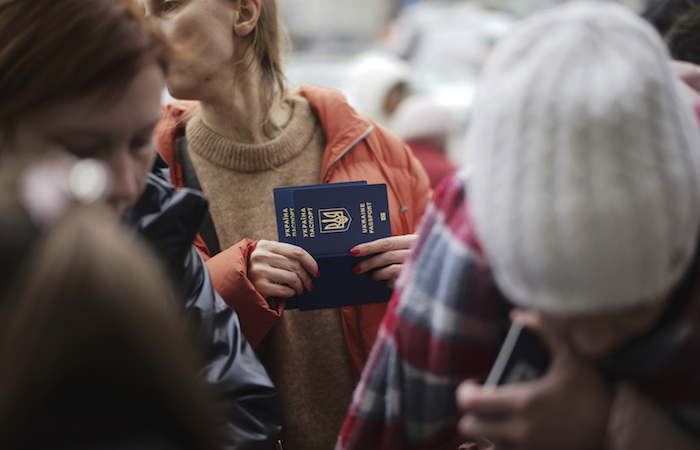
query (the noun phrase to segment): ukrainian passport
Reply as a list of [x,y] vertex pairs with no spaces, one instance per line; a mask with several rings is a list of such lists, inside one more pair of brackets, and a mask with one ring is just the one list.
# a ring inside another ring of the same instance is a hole
[[317,260],[321,277],[314,279],[315,290],[287,299],[286,309],[297,308],[307,310],[385,302],[389,300],[391,292],[384,281],[372,281],[367,274],[353,274],[352,269],[361,259],[350,254],[350,249],[361,243],[391,236],[390,221],[386,184],[368,184],[364,181],[298,186],[274,189],[274,194],[279,241],[297,245],[308,251]]

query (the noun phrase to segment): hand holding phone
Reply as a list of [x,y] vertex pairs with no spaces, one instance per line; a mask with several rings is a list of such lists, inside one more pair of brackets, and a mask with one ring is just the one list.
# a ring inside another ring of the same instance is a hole
[[[458,425],[459,433],[466,438],[477,436],[485,437],[496,443],[496,448],[500,448],[499,443],[511,447],[516,441],[523,448],[551,448],[556,449],[599,448],[607,426],[607,419],[612,401],[612,391],[595,365],[573,353],[560,333],[561,329],[550,328],[534,319],[541,319],[537,312],[526,311],[531,316],[520,316],[511,326],[485,384],[481,385],[477,380],[466,380],[459,385],[456,394],[457,405],[462,415]],[[530,328],[526,328],[523,323],[536,327],[537,334]],[[523,428],[529,430],[525,439],[522,433]],[[535,378],[536,382],[523,382]]]

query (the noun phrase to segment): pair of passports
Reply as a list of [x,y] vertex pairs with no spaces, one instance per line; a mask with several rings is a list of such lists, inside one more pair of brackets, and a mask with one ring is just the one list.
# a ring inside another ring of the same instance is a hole
[[365,181],[311,185],[277,188],[273,190],[276,212],[279,241],[300,246],[316,259],[321,277],[313,279],[315,289],[287,299],[286,309],[308,310],[384,302],[389,300],[391,292],[384,281],[372,281],[367,274],[354,274],[351,269],[363,259],[351,255],[350,250],[358,244],[391,236],[390,221],[386,184],[369,184]]

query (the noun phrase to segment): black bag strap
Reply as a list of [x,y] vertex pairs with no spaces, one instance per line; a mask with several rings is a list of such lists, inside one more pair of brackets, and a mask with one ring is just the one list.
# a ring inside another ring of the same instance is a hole
[[[185,136],[176,139],[175,143],[176,155],[177,160],[181,167],[185,186],[197,190],[201,192],[202,190],[189,155],[186,137]],[[212,219],[208,210],[200,226],[200,233],[209,251],[211,256],[218,254],[221,250]]]

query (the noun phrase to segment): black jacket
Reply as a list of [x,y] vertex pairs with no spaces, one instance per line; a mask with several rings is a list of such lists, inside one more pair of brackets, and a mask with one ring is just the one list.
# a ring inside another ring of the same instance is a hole
[[185,308],[189,318],[193,322],[197,340],[206,362],[201,374],[207,382],[213,384],[225,401],[226,431],[231,440],[226,449],[273,449],[281,432],[281,421],[275,388],[267,373],[241,331],[237,315],[213,289],[204,260],[191,243],[207,209],[207,202],[201,193],[188,189],[176,189],[170,184],[167,164],[158,156],[144,193],[137,204],[125,215],[124,220],[129,226],[135,229],[153,245],[157,254],[165,263],[174,279],[179,280],[180,288],[186,299]]

